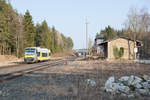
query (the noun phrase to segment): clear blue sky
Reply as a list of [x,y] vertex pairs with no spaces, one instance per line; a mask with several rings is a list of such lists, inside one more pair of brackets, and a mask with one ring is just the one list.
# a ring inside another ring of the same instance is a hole
[[89,28],[88,32],[90,37],[94,40],[94,38],[97,32],[109,25],[116,29],[120,29],[124,27],[123,24],[127,18],[127,14],[128,14],[130,8],[134,6],[138,8],[147,7],[150,14],[150,0],[11,0],[11,3],[16,10],[20,13],[24,14],[27,9],[28,9],[33,17],[34,24],[35,23],[41,23],[45,19],[48,23],[50,27],[54,25],[58,31],[63,33],[64,35],[69,36],[73,39],[74,43],[74,47],[75,49],[80,48],[84,48],[86,47],[85,38],[85,19],[87,16],[89,23]]

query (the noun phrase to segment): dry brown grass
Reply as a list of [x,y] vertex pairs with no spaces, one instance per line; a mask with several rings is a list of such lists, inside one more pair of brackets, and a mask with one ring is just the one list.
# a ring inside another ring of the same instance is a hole
[[15,63],[18,62],[22,62],[23,61],[23,57],[18,59],[18,58],[12,55],[0,55],[0,66],[4,66],[17,64]]
[[[73,97],[70,99],[77,100],[149,100],[149,96],[141,96],[134,98],[130,99],[125,97],[121,97],[120,95],[112,95],[105,92],[101,89],[103,88],[106,81],[110,76],[115,76],[116,79],[120,78],[122,76],[126,76],[135,75],[140,77],[141,76],[144,74],[149,75],[150,77],[150,65],[139,64],[129,63],[110,62],[104,61],[97,60],[93,61],[80,61],[68,62],[68,64],[63,66],[50,68],[50,70],[47,70],[44,72],[54,74],[58,74],[61,76],[67,75],[71,76],[73,75],[77,78],[75,82],[76,83],[76,87],[70,87],[72,88],[76,88],[72,90],[78,91],[77,94],[75,99],[73,99]],[[96,86],[94,86],[94,87],[87,84],[84,82],[88,79],[91,79],[95,81],[96,82]],[[63,88],[59,88],[63,95],[69,94],[65,92],[68,88],[69,87],[65,87]],[[61,91],[63,89],[64,92]],[[66,95],[68,96],[70,95]],[[56,90],[56,87],[55,88]]]

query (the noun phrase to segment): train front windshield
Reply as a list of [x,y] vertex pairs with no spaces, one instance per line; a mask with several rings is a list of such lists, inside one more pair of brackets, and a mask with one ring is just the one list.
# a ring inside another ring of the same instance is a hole
[[33,49],[27,48],[29,49],[25,49],[25,55],[35,55],[35,49]]

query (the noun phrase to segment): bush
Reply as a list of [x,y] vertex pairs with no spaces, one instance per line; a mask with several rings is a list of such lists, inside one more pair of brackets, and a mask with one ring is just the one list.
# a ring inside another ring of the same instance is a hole
[[122,46],[119,51],[117,47],[114,47],[113,49],[113,53],[115,57],[115,59],[120,59],[124,54],[124,48]]

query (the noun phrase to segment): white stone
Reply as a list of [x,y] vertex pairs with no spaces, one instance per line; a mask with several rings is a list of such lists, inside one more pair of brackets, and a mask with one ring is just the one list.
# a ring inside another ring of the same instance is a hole
[[134,83],[134,87],[138,89],[142,88],[142,85],[140,83],[136,83],[135,85]]
[[107,79],[106,84],[113,83],[115,82],[115,79],[113,75],[112,77],[108,78],[108,81]]
[[139,83],[142,82],[142,79],[139,77],[136,76],[134,77],[136,81],[137,82]]
[[148,81],[147,79],[148,84],[150,84],[150,78]]
[[134,80],[134,76],[132,76],[134,75],[130,76],[128,80],[128,84],[129,86],[132,85],[134,84],[132,84]]
[[91,85],[92,86],[96,86],[96,82],[94,80],[88,79],[87,80],[87,84]]
[[150,90],[150,84],[148,82],[144,82],[142,83],[141,83],[144,88],[149,88]]
[[147,87],[148,86],[148,82],[143,82],[140,84],[144,87]]
[[129,77],[128,82],[129,87],[130,85],[134,85],[138,83],[142,82],[142,79],[136,76],[133,76],[133,75]]
[[145,81],[149,80],[149,76],[147,75],[143,75],[142,77]]
[[105,88],[106,92],[113,92],[114,90],[114,88],[113,88],[115,84],[114,81],[115,83],[115,79],[113,75],[112,77],[111,77],[107,80],[105,84]]
[[125,93],[129,93],[130,89],[128,86],[120,86],[119,91]]
[[148,95],[149,92],[148,89],[137,89],[136,91],[141,94],[144,95]]
[[134,94],[130,94],[129,93],[128,98],[134,98],[135,97]]
[[2,95],[2,91],[0,91],[0,95]]
[[119,82],[124,84],[127,85],[128,83],[129,76],[128,78],[128,76],[124,76],[120,78],[119,81]]
[[[127,77],[129,76],[124,76],[120,78],[118,83],[115,83],[115,78],[113,76],[108,79],[105,84],[105,88],[103,88],[107,91],[105,92],[110,92],[114,94],[116,94],[116,93],[129,98],[135,97],[137,95],[150,95],[150,80],[147,80],[146,82],[143,82],[143,78],[139,78],[141,77],[130,75],[132,76]],[[147,76],[143,76],[145,77],[145,80],[148,79]],[[132,87],[131,87],[132,85],[134,89],[132,91]]]
[[121,93],[121,97],[122,96],[126,97],[128,95],[124,93]]
[[106,92],[115,92],[116,91],[115,84],[117,83],[110,83],[106,85],[105,88]]
[[119,91],[122,86],[125,86],[121,83],[115,83],[113,88],[116,93],[120,93],[120,91]]
[[113,83],[114,83],[115,80],[114,77],[111,77],[106,81],[105,86],[106,87]]

